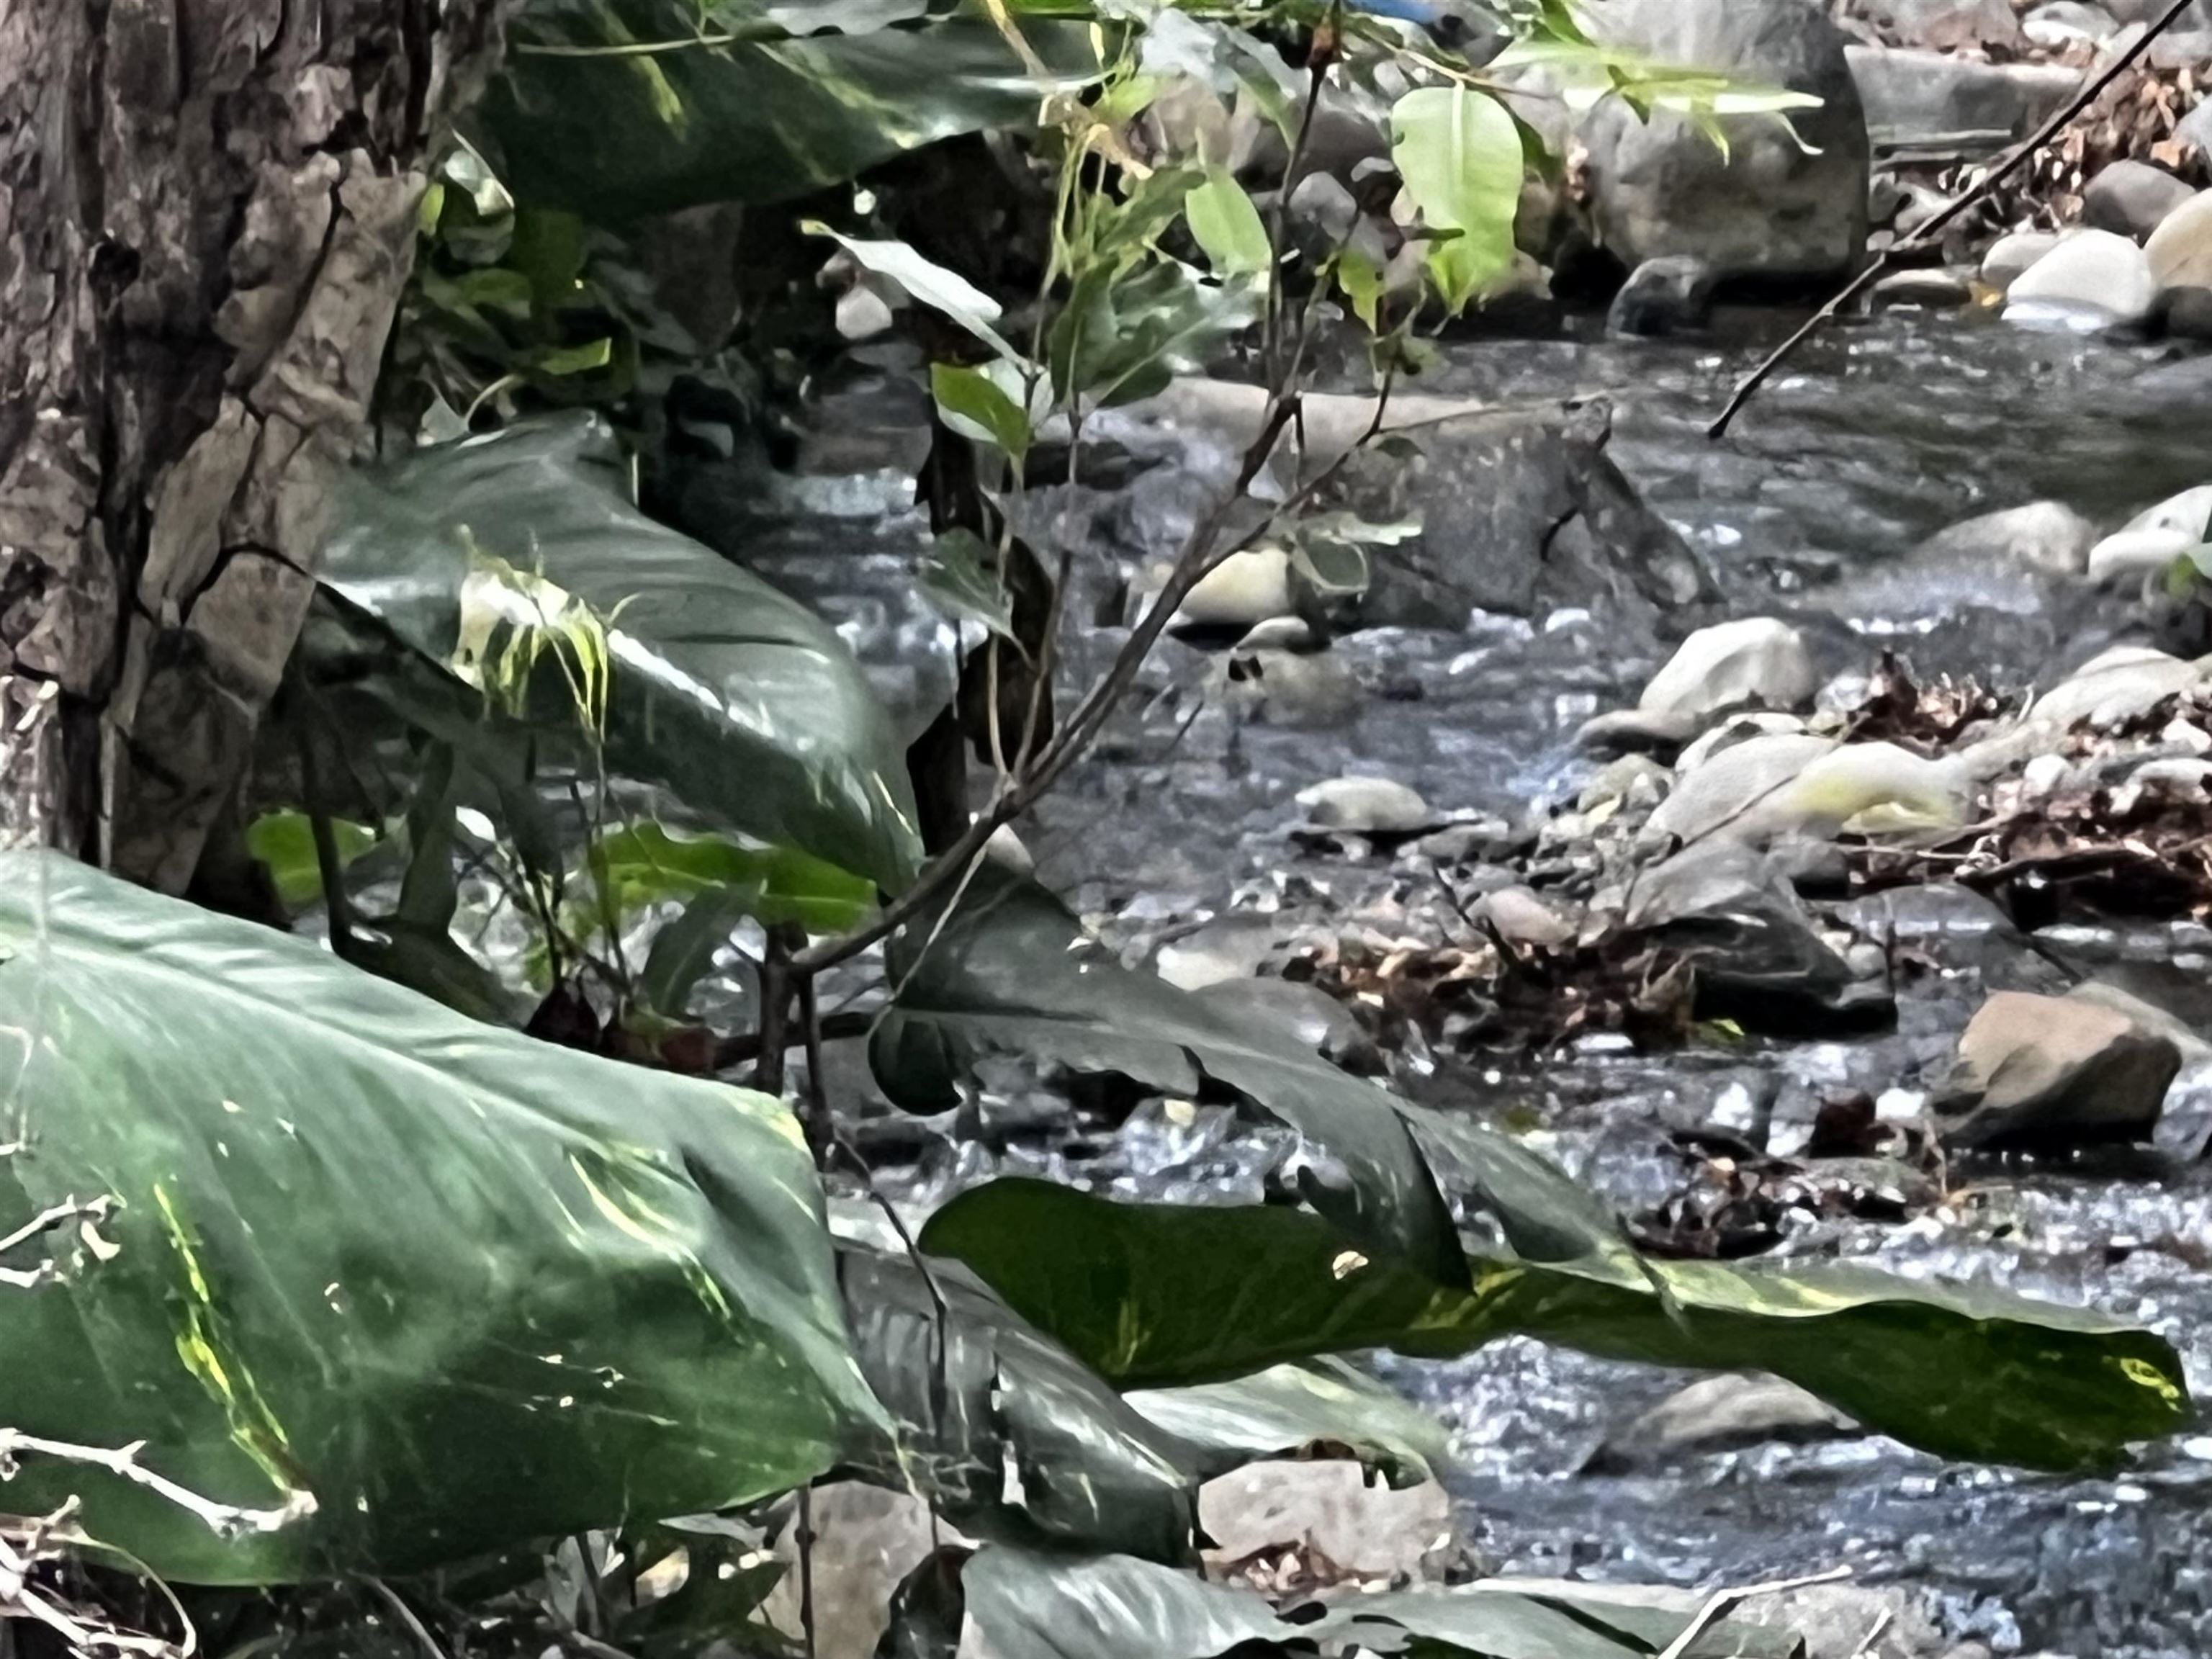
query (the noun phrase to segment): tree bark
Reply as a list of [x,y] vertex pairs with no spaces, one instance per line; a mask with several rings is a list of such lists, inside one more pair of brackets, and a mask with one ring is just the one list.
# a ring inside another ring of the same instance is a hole
[[190,880],[211,826],[227,808],[309,601],[328,486],[362,441],[382,351],[411,261],[424,155],[436,125],[495,66],[505,0],[0,0],[0,838],[29,836],[173,891]]

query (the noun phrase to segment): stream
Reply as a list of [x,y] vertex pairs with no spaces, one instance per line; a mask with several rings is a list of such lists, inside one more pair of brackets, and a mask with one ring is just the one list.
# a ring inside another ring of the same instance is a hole
[[[1709,341],[1449,343],[1428,391],[1495,399],[1606,393],[1616,404],[1612,456],[1658,511],[1712,562],[1732,615],[1783,615],[1813,639],[1824,674],[1867,670],[1884,646],[1909,653],[1917,670],[2043,685],[2129,632],[2129,605],[2024,572],[1903,560],[1924,537],[1977,514],[2052,497],[2106,526],[2212,476],[2212,364],[2151,348],[2008,329],[1984,317],[1894,313],[1834,329],[1796,356],[1720,444],[1703,435],[1733,383],[1796,319],[1725,313]],[[2117,1479],[2058,1480],[1949,1465],[1874,1437],[1699,1455],[1668,1473],[1578,1473],[1607,1434],[1680,1386],[1678,1375],[1583,1358],[1511,1339],[1454,1363],[1381,1361],[1382,1373],[1449,1423],[1460,1462],[1449,1481],[1473,1545],[1502,1568],[1689,1584],[1752,1582],[1850,1564],[1865,1582],[1914,1587],[1948,1638],[2011,1653],[2178,1659],[2212,1650],[2212,1436],[2157,1446]],[[1436,806],[1525,821],[1535,805],[1571,800],[1593,765],[1570,742],[1589,714],[1628,705],[1669,648],[1569,609],[1532,618],[1478,616],[1464,635],[1373,630],[1338,641],[1329,653],[1356,681],[1326,720],[1259,725],[1204,695],[1217,658],[1170,641],[1100,751],[1024,831],[1042,875],[1136,961],[1200,919],[1371,901],[1394,878],[1389,855],[1313,850],[1287,836],[1300,787],[1351,772],[1408,782]],[[1648,1210],[1681,1179],[1667,1130],[1741,1119],[1751,1102],[1772,1101],[1778,1145],[1802,1133],[1820,1091],[1853,1087],[1912,1107],[1987,989],[2047,988],[2051,967],[1987,906],[1931,889],[1869,898],[1886,935],[1936,965],[1901,989],[1898,1028],[1873,1036],[1644,1055],[1602,1036],[1538,1060],[1406,1052],[1394,1060],[1400,1083],[1421,1098],[1521,1129],[1629,1211]],[[1791,1228],[1782,1249],[1861,1257],[1904,1274],[1983,1279],[2143,1322],[2181,1347],[2198,1389],[2212,1388],[2212,1175],[2195,1158],[2212,1105],[2212,1067],[2199,1065],[2176,1085],[2159,1147],[2042,1164],[1984,1164],[1954,1177],[1963,1196],[1908,1221],[1826,1220]],[[836,392],[799,476],[745,507],[743,481],[698,482],[686,515],[836,620],[896,702],[915,710],[949,686],[945,627],[921,605],[908,574],[925,532],[911,501],[916,410],[895,374]],[[1250,1182],[1255,1163],[1209,1119],[1182,1126],[1143,1111],[1112,1148],[1082,1147],[1083,1171],[1105,1190],[1152,1194]],[[2062,930],[2068,955],[2212,1011],[2212,932],[2189,922]],[[1000,1170],[1065,1170],[1070,1152],[1050,1141],[926,1162],[916,1192]],[[1079,666],[1102,662],[1121,635],[1103,628],[1071,644]]]

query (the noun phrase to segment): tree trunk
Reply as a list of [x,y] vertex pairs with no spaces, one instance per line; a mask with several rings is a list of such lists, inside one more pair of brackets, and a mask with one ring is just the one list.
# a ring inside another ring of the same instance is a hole
[[0,0],[0,839],[27,835],[173,891],[190,880],[211,825],[225,811],[305,612],[329,483],[362,441],[383,348],[410,263],[424,154],[434,126],[493,67],[506,0]]

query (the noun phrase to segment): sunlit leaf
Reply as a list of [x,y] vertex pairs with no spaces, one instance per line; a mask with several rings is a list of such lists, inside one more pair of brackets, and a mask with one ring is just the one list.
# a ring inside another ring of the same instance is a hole
[[1209,167],[1204,181],[1193,188],[1186,198],[1186,217],[1191,231],[1216,276],[1250,276],[1266,273],[1273,264],[1273,249],[1267,228],[1249,196],[1224,167]]
[[[289,910],[298,910],[321,900],[323,884],[312,821],[306,813],[280,811],[258,817],[246,830],[247,854],[267,869],[280,900]],[[329,827],[339,868],[344,869],[377,844],[378,837],[373,828],[345,820],[332,820]]]
[[1007,391],[997,376],[983,368],[940,363],[931,366],[932,391],[942,418],[963,435],[997,445],[1018,466],[1024,459],[1032,438],[1031,422],[1018,396],[1022,368],[1003,362],[993,367],[1009,370],[1017,392]]
[[1457,312],[1510,266],[1514,252],[1513,228],[1525,171],[1520,133],[1510,115],[1495,99],[1467,88],[1419,88],[1399,100],[1391,114],[1393,155],[1406,188],[1428,229],[1451,234],[1430,250],[1429,266],[1448,310]]
[[975,622],[1010,641],[1018,641],[1012,628],[1012,598],[998,576],[996,558],[972,531],[957,527],[936,538],[923,558],[921,576],[924,592],[942,613],[953,619]]

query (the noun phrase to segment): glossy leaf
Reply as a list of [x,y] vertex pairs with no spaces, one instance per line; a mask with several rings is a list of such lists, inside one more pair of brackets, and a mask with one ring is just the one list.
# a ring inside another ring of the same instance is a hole
[[1441,1423],[1387,1386],[1339,1359],[1324,1358],[1300,1364],[1279,1365],[1231,1381],[1173,1389],[1134,1390],[1123,1396],[1132,1408],[1200,1452],[1203,1474],[1212,1476],[1261,1459],[1302,1455],[1317,1449],[1341,1449],[1405,1486],[1431,1478],[1449,1463],[1448,1437]]
[[938,538],[924,556],[921,572],[922,590],[940,612],[954,621],[972,621],[1009,640],[1014,640],[1012,595],[998,579],[995,557],[972,530],[956,528]]
[[1019,356],[996,330],[1003,311],[998,302],[957,273],[927,259],[908,245],[901,241],[849,238],[813,221],[802,228],[835,242],[864,270],[895,283],[916,302],[939,313],[1005,358],[1018,361]]
[[606,762],[614,772],[665,786],[703,818],[773,844],[799,848],[893,890],[906,884],[921,857],[903,757],[890,722],[849,651],[830,628],[788,597],[706,548],[647,518],[629,501],[627,466],[609,428],[595,416],[549,418],[425,451],[349,480],[337,507],[322,569],[323,584],[435,664],[497,669],[527,633],[545,641],[526,704],[542,734],[562,732],[580,750],[589,725],[605,716]]
[[878,1410],[854,1369],[835,1282],[819,1188],[795,1125],[781,1105],[736,1090],[605,1061],[466,1020],[301,941],[143,890],[47,853],[0,855],[0,998],[12,1012],[0,1048],[9,1138],[29,1137],[36,1153],[0,1160],[0,1237],[52,1207],[104,1195],[112,1206],[95,1224],[71,1219],[9,1251],[11,1272],[54,1261],[52,1281],[0,1289],[0,1423],[62,1443],[141,1450],[144,1468],[257,1519],[216,1529],[154,1492],[82,1465],[30,1455],[9,1487],[9,1505],[40,1515],[78,1495],[87,1532],[166,1578],[258,1583],[347,1571],[413,1571],[544,1536],[747,1503],[821,1474]]
[[1210,167],[1203,182],[1193,188],[1186,198],[1186,217],[1191,231],[1216,276],[1256,276],[1268,271],[1273,261],[1272,242],[1259,211],[1235,176],[1225,167]]
[[[1033,436],[1031,423],[1019,400],[984,368],[939,363],[931,367],[932,390],[941,416],[965,435],[995,444],[1018,465],[1025,457]],[[1018,391],[1018,371],[1012,377]]]
[[[313,824],[307,814],[293,811],[264,814],[247,827],[245,839],[247,854],[267,870],[278,896],[288,910],[298,911],[321,900],[323,885]],[[344,820],[331,821],[331,836],[341,870],[377,845],[378,836],[370,827]]]
[[875,894],[868,883],[833,865],[792,848],[746,847],[724,836],[676,835],[657,823],[646,822],[611,833],[595,844],[587,855],[593,885],[599,888],[621,919],[649,904],[717,894],[744,905],[744,912],[765,924],[795,923],[817,934],[837,933],[857,926],[874,907]]
[[[1293,1043],[1230,1018],[1153,975],[1127,971],[1086,937],[1074,917],[1044,890],[985,866],[940,931],[930,921],[912,929],[891,955],[892,979],[902,989],[871,1039],[871,1063],[893,1101],[917,1112],[945,1110],[959,1100],[958,1079],[989,1054],[1029,1055],[1079,1073],[1119,1073],[1168,1093],[1193,1096],[1211,1084],[1302,1133],[1334,1167],[1308,1172],[1307,1197],[1369,1246],[1418,1264],[1445,1283],[1461,1274],[1461,1256],[1449,1212],[1389,1095]],[[921,940],[936,941],[915,963]]]
[[687,0],[532,0],[476,117],[501,148],[506,180],[521,199],[612,222],[715,201],[759,203],[797,199],[848,179],[901,154],[966,132],[1032,125],[1047,96],[1088,85],[1099,72],[1088,28],[1077,22],[1026,21],[1023,37],[1049,76],[1041,82],[988,17],[973,11],[917,25],[783,40],[765,38],[639,55],[605,49],[699,37],[697,9]]
[[1495,99],[1464,87],[1421,88],[1398,100],[1391,116],[1393,155],[1406,188],[1428,229],[1452,234],[1431,248],[1429,266],[1448,309],[1455,313],[1510,266],[1514,252],[1513,228],[1523,180],[1524,161],[1520,135],[1512,118]]
[[1548,1262],[1510,1257],[1480,1262],[1459,1288],[1437,1288],[1398,1263],[1367,1256],[1322,1218],[1275,1206],[1205,1207],[1117,1204],[1045,1182],[1004,1178],[954,1199],[924,1229],[922,1247],[966,1262],[1024,1316],[1123,1386],[1165,1386],[1224,1378],[1304,1355],[1379,1346],[1431,1358],[1465,1352],[1502,1334],[1527,1334],[1601,1356],[1681,1367],[1765,1370],[1809,1389],[1864,1425],[1950,1458],[2060,1469],[2110,1463],[2128,1444],[2180,1431],[2192,1412],[2177,1355],[2161,1338],[2090,1311],[2031,1301],[1989,1286],[1908,1281],[1850,1263],[1749,1266],[1641,1260],[1622,1244]]

